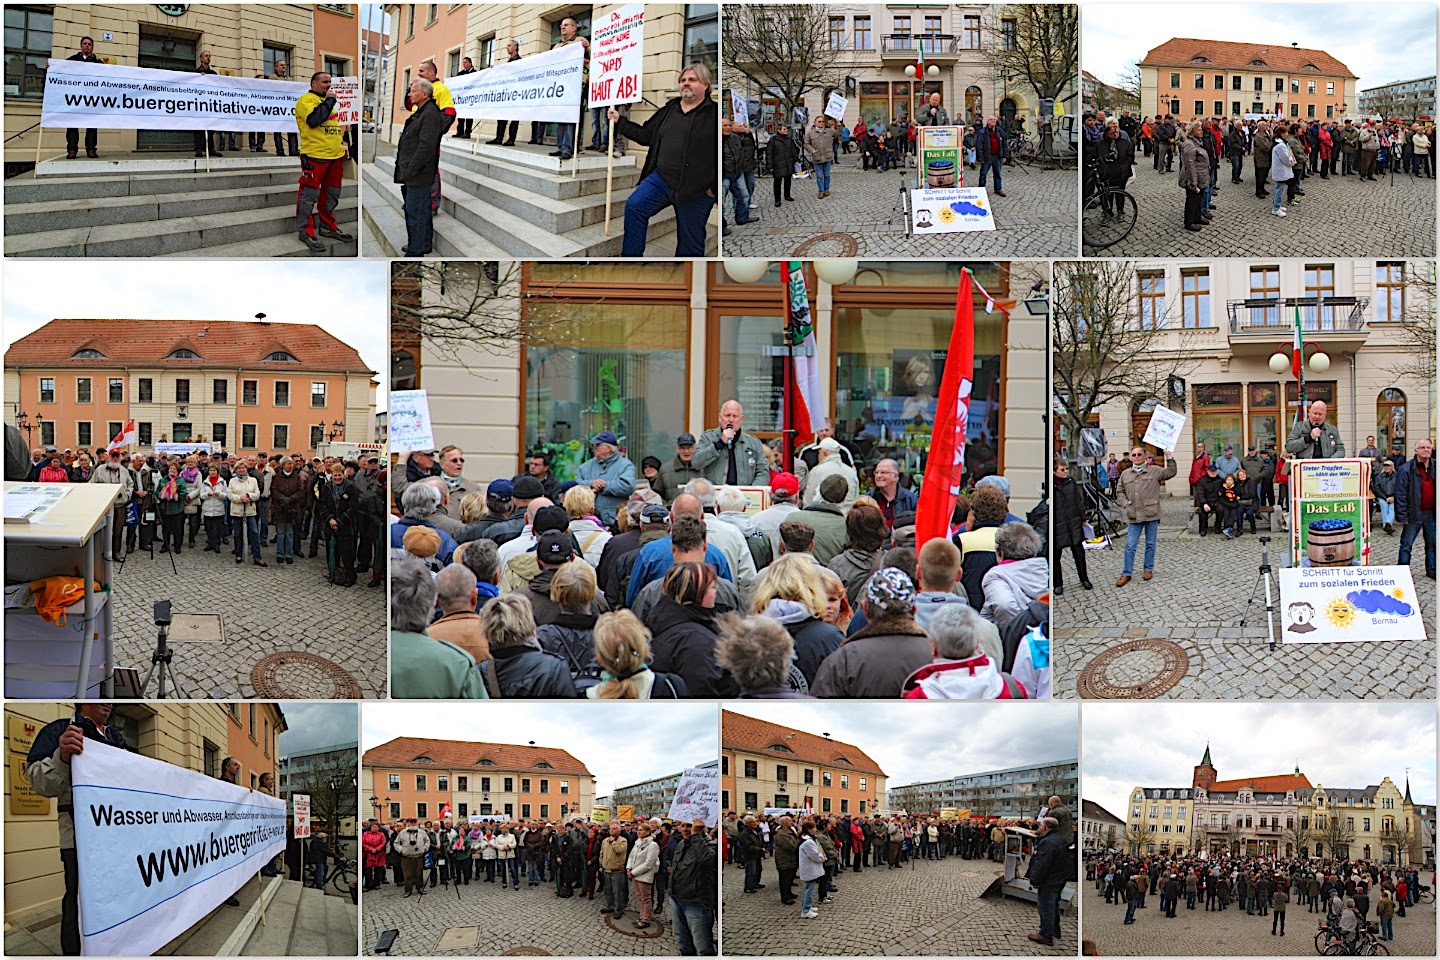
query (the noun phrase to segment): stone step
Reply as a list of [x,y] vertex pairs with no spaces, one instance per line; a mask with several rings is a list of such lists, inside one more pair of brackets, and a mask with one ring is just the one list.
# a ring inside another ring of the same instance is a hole
[[[382,237],[383,256],[400,257],[407,237],[400,186],[391,182],[391,174],[378,173],[375,164],[364,167],[365,197],[364,214],[372,229]],[[440,215],[434,219],[434,253],[442,257],[488,260],[505,260],[514,258],[510,252],[482,237],[447,215]],[[382,255],[366,247],[367,256]]]
[[97,175],[166,173],[171,174],[197,173],[202,175],[220,172],[267,170],[298,170],[298,159],[290,156],[280,157],[270,154],[252,154],[247,150],[227,153],[219,157],[211,156],[208,161],[188,153],[175,153],[163,155],[122,155],[98,159],[78,158],[71,160],[61,157],[41,161],[34,175],[41,178],[60,179],[75,177],[90,179]]
[[302,889],[299,883],[282,880],[275,896],[266,905],[264,923],[256,925],[240,952],[241,956],[283,956],[289,945],[291,932],[295,924]]
[[287,949],[277,956],[330,956],[327,934],[325,895],[322,891],[311,887],[302,887]]
[[[519,166],[568,176],[573,166],[577,166],[580,172],[595,171],[604,172],[607,160],[603,154],[584,151],[578,156],[578,166],[573,158],[569,161],[561,161],[559,157],[552,157],[548,154],[555,149],[553,145],[532,145],[519,141],[513,146],[490,145],[483,139],[472,141],[457,141],[447,136],[442,144],[442,157],[449,159],[456,155],[472,156],[490,159],[514,166]],[[615,169],[619,170],[626,167],[639,170],[638,159],[632,155],[615,161]]]
[[27,175],[5,181],[5,192],[7,204],[123,196],[190,193],[287,184],[294,186],[298,181],[299,171],[297,163],[290,161],[285,169],[241,169],[233,171],[206,173],[182,172],[121,175],[100,175],[83,178],[32,178]]
[[[516,187],[557,200],[570,200],[589,195],[605,193],[606,171],[603,155],[594,154],[588,156],[600,158],[597,165],[584,166],[573,177],[567,164],[563,171],[541,170],[527,165],[514,163],[511,158],[482,153],[473,155],[461,148],[442,151],[442,161],[457,170],[463,170],[483,180]],[[612,181],[615,190],[629,190],[639,181],[639,168],[633,156],[615,160]]]
[[4,224],[6,236],[12,236],[75,227],[139,223],[215,213],[229,213],[283,205],[288,201],[293,203],[297,188],[296,183],[287,183],[191,193],[163,193],[110,197],[51,200],[23,203],[9,202],[4,207]]
[[[203,248],[269,237],[282,237],[295,233],[293,201],[288,205],[227,212],[177,216],[167,219],[144,222],[63,228],[5,237],[5,256],[78,257],[125,257],[198,256]],[[358,222],[358,203],[355,184],[349,181],[342,190],[342,196],[336,210],[336,219],[342,226]]]
[[348,896],[325,895],[324,899],[328,953],[331,957],[350,957],[358,954],[358,907],[351,902]]
[[[450,230],[450,222],[457,223],[474,235],[489,241],[485,246],[498,246],[512,257],[533,258],[611,257],[620,255],[622,243],[624,197],[616,197],[609,238],[604,235],[604,224],[599,222],[576,227],[561,233],[537,224],[528,216],[518,215],[446,182],[441,201],[442,217],[437,218],[436,234],[443,233],[466,251],[460,254],[446,253],[442,255],[483,258],[485,254],[468,252],[472,246],[469,239]],[[651,241],[675,230],[673,210],[668,208],[651,221],[649,235]],[[367,167],[367,186],[371,179],[390,180],[393,160],[377,157],[376,163]]]
[[327,249],[324,253],[313,252],[292,234],[281,235],[244,240],[165,255],[169,258],[196,259],[261,259],[322,257],[355,258],[359,256],[360,243],[358,237],[359,229],[355,208],[337,210],[337,220],[344,231],[358,238],[348,243],[320,237]]

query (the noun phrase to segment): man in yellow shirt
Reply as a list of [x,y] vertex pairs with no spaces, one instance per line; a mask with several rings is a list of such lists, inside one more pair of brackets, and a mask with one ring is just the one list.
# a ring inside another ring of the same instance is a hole
[[337,99],[329,94],[332,76],[322,71],[312,75],[309,91],[299,98],[293,110],[299,133],[301,167],[296,222],[299,239],[314,252],[325,252],[327,248],[316,235],[351,243],[355,237],[340,230],[334,214],[340,195],[346,150],[343,140],[343,125],[333,117]]
[[[432,86],[431,98],[444,116],[445,120],[441,134],[443,143],[443,137],[455,122],[457,115],[452,95],[444,83],[438,79],[438,68],[433,60],[426,60],[419,64],[418,71],[421,78],[427,80]],[[431,215],[438,215],[441,198],[441,178],[438,172],[430,189]],[[411,106],[412,113],[415,108]]]

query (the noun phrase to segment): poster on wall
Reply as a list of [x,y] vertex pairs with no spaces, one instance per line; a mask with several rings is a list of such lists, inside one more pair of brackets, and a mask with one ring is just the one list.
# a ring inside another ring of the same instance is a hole
[[1370,558],[1370,521],[1368,503],[1371,461],[1358,458],[1325,460],[1295,460],[1291,467],[1291,526],[1292,566],[1299,568],[1368,566]]

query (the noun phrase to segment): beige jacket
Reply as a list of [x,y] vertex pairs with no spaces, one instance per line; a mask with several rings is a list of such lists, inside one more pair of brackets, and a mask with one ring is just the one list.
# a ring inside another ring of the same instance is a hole
[[1160,495],[1164,483],[1177,475],[1177,461],[1169,459],[1164,468],[1151,464],[1138,470],[1128,469],[1122,472],[1116,484],[1116,500],[1126,509],[1127,519],[1129,523],[1144,523],[1161,519]]
[[238,475],[233,476],[228,483],[229,499],[231,504],[230,515],[245,517],[256,516],[260,494],[260,485],[253,474],[248,474],[243,478]]

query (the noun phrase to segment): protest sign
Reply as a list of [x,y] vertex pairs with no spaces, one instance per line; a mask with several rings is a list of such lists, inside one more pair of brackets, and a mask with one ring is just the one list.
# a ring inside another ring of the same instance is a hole
[[210,453],[212,449],[210,442],[156,442],[153,450],[157,454],[165,454],[170,455],[175,454],[184,455],[196,452]]
[[773,817],[777,817],[785,815],[798,816],[804,815],[806,811],[802,808],[786,807],[787,808],[767,807],[762,810],[763,815]]
[[1335,567],[1364,566],[1369,564],[1370,522],[1367,498],[1369,490],[1371,461],[1363,458],[1322,460],[1303,459],[1291,461],[1291,529],[1292,567]]
[[232,896],[285,846],[286,812],[284,801],[160,761],[88,740],[84,752],[71,760],[82,948],[84,955],[147,956],[153,954]]
[[700,818],[710,827],[718,824],[720,808],[720,781],[718,768],[688,768],[684,770],[668,813],[669,820],[688,821]]
[[1280,610],[1283,640],[1287,643],[1302,643],[1425,640],[1425,629],[1409,566],[1328,567],[1280,568]]
[[1173,451],[1176,447],[1181,432],[1186,420],[1186,416],[1174,412],[1162,406],[1157,406],[1152,412],[1152,416],[1141,441],[1164,451]]
[[634,821],[635,817],[634,805],[618,805],[616,812],[616,819],[622,822]]
[[843,119],[845,111],[848,105],[848,100],[836,91],[832,91],[829,96],[827,102],[824,112],[825,116],[839,120]]
[[590,819],[597,823],[608,823],[611,818],[611,809],[607,806],[599,806],[592,808]]
[[912,228],[916,236],[954,232],[992,231],[996,229],[986,189],[981,187],[950,189],[922,189],[911,192]]
[[465,119],[523,120],[537,122],[574,123],[578,121],[584,85],[585,50],[578,42],[516,61],[500,63],[475,73],[448,78],[445,82],[451,94],[458,117]]
[[641,100],[644,23],[644,6],[637,3],[614,9],[592,25],[590,44],[591,65],[588,102],[592,108]]
[[292,794],[293,803],[294,835],[298,840],[311,837],[310,802],[310,796],[305,794]]
[[746,498],[747,503],[744,513],[749,514],[756,514],[770,507],[770,491],[769,487],[753,486],[743,486],[737,488]]
[[733,122],[739,125],[749,127],[749,117],[747,100],[743,94],[732,91],[732,118]]
[[426,391],[422,390],[391,391],[389,403],[389,437],[392,451],[434,450],[434,440]]
[[210,129],[243,132],[295,132],[294,104],[308,91],[308,83],[236,77],[127,66],[116,66],[63,59],[50,59],[42,99],[41,127],[93,127],[105,129],[146,129],[187,131]]
[[469,814],[468,818],[468,822],[475,824],[489,822],[503,822],[507,819],[502,815]]
[[361,122],[362,104],[358,77],[334,77],[328,92],[331,97],[336,97],[336,103],[330,118],[342,125],[353,125]]
[[961,128],[956,126],[919,127],[917,146],[918,155],[917,176],[917,187],[922,190],[963,187],[962,136]]

